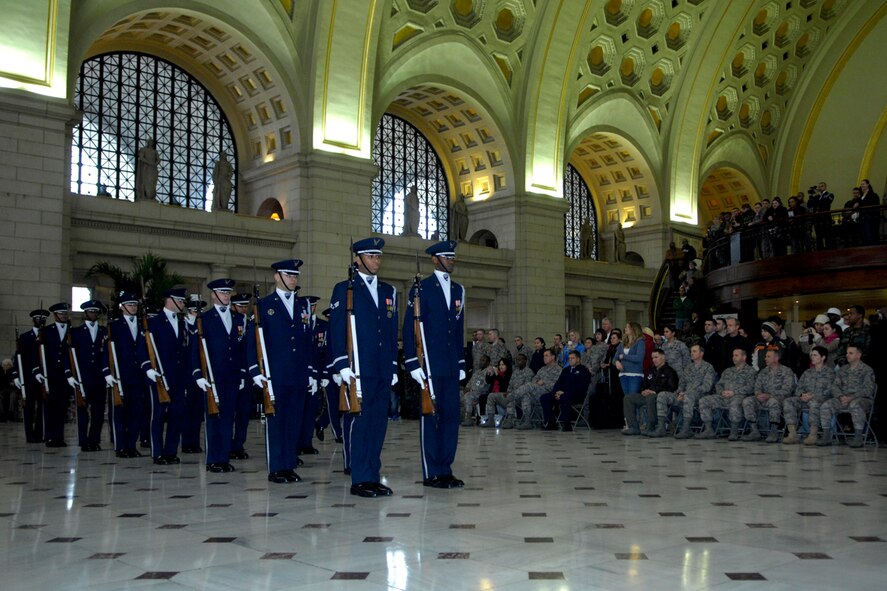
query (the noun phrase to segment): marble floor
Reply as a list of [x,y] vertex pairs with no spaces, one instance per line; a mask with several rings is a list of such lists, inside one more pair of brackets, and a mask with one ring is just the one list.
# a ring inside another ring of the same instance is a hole
[[199,456],[183,456],[179,466],[154,466],[149,458],[117,459],[111,451],[83,454],[75,447],[52,449],[25,443],[20,424],[0,424],[0,590],[214,589],[499,590],[856,589],[878,589],[887,574],[887,457],[883,451],[703,441],[653,440],[623,437],[617,432],[527,432],[462,429],[455,474],[467,481],[464,490],[440,490],[422,487],[416,421],[390,423],[383,459],[384,481],[395,490],[392,498],[362,499],[350,495],[335,443],[328,439],[300,470],[301,484],[268,484],[262,460],[261,426],[256,422],[247,448],[254,455],[231,474],[206,474]]

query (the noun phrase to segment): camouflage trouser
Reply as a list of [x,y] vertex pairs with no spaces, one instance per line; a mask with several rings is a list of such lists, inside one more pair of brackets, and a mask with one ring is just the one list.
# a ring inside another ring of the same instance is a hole
[[488,397],[485,410],[485,415],[492,415],[496,414],[497,407],[502,407],[506,408],[506,415],[512,417],[516,416],[516,402],[517,398],[514,393],[508,394],[501,392],[492,392]]
[[464,413],[473,415],[475,407],[478,403],[480,396],[486,394],[486,392],[473,390],[466,390],[462,395],[462,406]]
[[744,418],[751,422],[756,423],[759,410],[767,410],[770,423],[779,423],[782,417],[782,400],[776,397],[770,397],[766,402],[762,403],[753,395],[745,398],[742,403]]
[[729,409],[729,419],[731,424],[738,423],[743,419],[742,406],[744,397],[735,395],[730,398],[715,394],[703,397],[699,401],[699,410],[702,421],[706,423],[713,421],[713,414],[714,410],[718,409],[722,410]]
[[866,398],[855,398],[850,401],[848,405],[843,405],[838,397],[826,401],[820,406],[821,423],[822,429],[830,429],[833,416],[845,412],[849,412],[851,416],[854,428],[857,432],[861,432],[864,428],[866,419],[873,403],[872,399]]
[[809,413],[809,421],[810,425],[820,425],[820,408],[824,401],[813,398],[807,402],[802,402],[799,397],[793,396],[784,400],[783,407],[783,414],[786,425],[798,425],[800,413],[806,409]]
[[677,393],[673,392],[664,391],[657,394],[657,415],[661,420],[667,417],[672,406],[679,405],[683,411],[683,415],[687,421],[692,420],[694,407],[698,398],[694,395],[685,394],[682,402],[677,402]]
[[509,395],[509,397],[514,397],[513,403],[522,409],[523,413],[523,421],[528,422],[534,407],[539,406],[540,397],[544,393],[543,388],[534,383],[530,382],[519,387],[516,391]]

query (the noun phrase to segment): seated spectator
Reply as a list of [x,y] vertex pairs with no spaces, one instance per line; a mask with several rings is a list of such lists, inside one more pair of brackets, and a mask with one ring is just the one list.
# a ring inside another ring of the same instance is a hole
[[833,398],[823,403],[820,408],[820,422],[822,430],[822,439],[818,442],[819,446],[831,445],[832,435],[832,418],[845,411],[850,413],[854,429],[854,438],[848,442],[849,447],[860,448],[864,446],[866,420],[874,402],[875,388],[875,377],[872,368],[862,361],[863,350],[857,345],[849,345],[846,352],[846,364],[838,368],[832,391]]
[[666,363],[680,375],[683,370],[690,362],[690,356],[689,349],[684,342],[678,340],[676,331],[674,325],[667,325],[663,327],[663,334],[665,341],[661,347],[665,356]]
[[529,362],[529,367],[534,374],[545,365],[544,358],[544,352],[546,349],[546,343],[542,337],[538,337],[534,339],[534,350]]
[[862,353],[862,360],[866,362],[871,340],[871,335],[869,326],[865,324],[866,311],[864,307],[859,305],[854,305],[849,308],[847,314],[847,328],[844,329],[839,342],[836,361],[837,366],[847,364],[846,353],[848,346],[854,345],[858,347]]
[[628,394],[623,397],[623,412],[627,427],[622,433],[628,436],[639,435],[641,432],[638,424],[637,413],[641,407],[645,407],[647,411],[647,433],[653,432],[656,422],[656,405],[658,393],[665,391],[674,391],[678,388],[679,378],[677,372],[667,363],[665,353],[660,349],[655,349],[652,353],[653,366],[645,376],[639,392]]
[[[495,422],[488,412],[490,408],[489,397],[496,393],[503,393],[507,392],[512,372],[511,364],[509,358],[504,358],[499,360],[498,371],[494,374],[487,374],[486,380],[490,387],[489,394],[487,397],[481,396],[479,399],[480,408],[484,409],[487,420],[481,422],[481,427],[495,427]],[[496,406],[493,406],[494,414]]]
[[716,376],[713,366],[704,360],[704,350],[701,345],[697,344],[690,348],[691,363],[681,372],[677,391],[664,391],[657,394],[657,427],[655,432],[648,436],[653,437],[664,437],[666,433],[666,425],[667,419],[673,405],[679,405],[683,415],[681,430],[675,433],[675,438],[682,439],[689,438],[694,409],[698,399],[710,393],[716,381]]
[[[581,364],[581,353],[575,349],[569,352],[569,365],[562,370],[551,391],[541,395],[539,401],[542,407],[543,419],[543,430],[557,430],[559,421],[561,431],[572,431],[571,414],[571,405],[580,403],[586,397],[591,377],[590,371]],[[557,418],[554,411],[558,411]]]
[[545,365],[536,374],[533,380],[514,391],[516,405],[522,410],[522,421],[516,428],[524,430],[534,428],[531,419],[533,410],[539,403],[541,395],[552,391],[553,387],[560,375],[561,369],[557,363],[557,357],[553,349],[547,349],[544,354]]
[[755,370],[747,364],[747,352],[743,346],[737,346],[732,353],[732,359],[733,365],[725,370],[715,387],[714,395],[705,396],[699,400],[699,410],[701,419],[704,425],[704,430],[695,437],[702,439],[715,439],[716,433],[713,423],[713,413],[715,409],[728,410],[731,429],[729,436],[730,442],[739,440],[743,412],[742,405],[745,398],[754,394],[756,374]]
[[527,356],[521,353],[516,356],[516,366],[512,371],[505,391],[500,390],[490,393],[487,399],[485,411],[487,422],[481,426],[489,427],[493,425],[497,408],[505,408],[504,417],[499,427],[503,429],[510,429],[514,428],[516,417],[516,404],[517,398],[514,393],[522,386],[533,381],[533,372],[527,365]]
[[788,433],[783,440],[783,444],[795,444],[799,442],[797,430],[799,421],[799,413],[806,409],[809,414],[810,433],[804,441],[805,445],[812,445],[816,443],[820,421],[820,406],[832,396],[832,388],[835,378],[835,373],[831,364],[827,364],[828,351],[824,347],[817,345],[810,352],[811,367],[803,373],[795,390],[795,395],[785,399],[783,405],[783,413]]
[[490,366],[490,358],[486,355],[481,355],[478,368],[473,373],[468,385],[462,395],[462,414],[463,418],[462,423],[462,427],[469,427],[475,425],[475,407],[478,403],[481,396],[488,393],[490,387],[486,379],[488,370]]
[[688,297],[686,287],[683,283],[678,290],[678,294],[673,301],[673,306],[675,317],[675,325],[680,330],[684,330],[684,325],[690,318],[695,305],[694,301]]
[[767,409],[770,427],[766,443],[778,443],[779,435],[779,424],[781,420],[784,400],[794,392],[797,379],[791,370],[780,363],[779,351],[770,348],[765,354],[765,367],[758,373],[755,383],[755,395],[745,398],[742,405],[745,419],[750,426],[749,432],[742,437],[742,441],[760,441],[761,435],[758,426],[758,412],[763,409]]
[[780,362],[785,352],[785,347],[778,337],[779,332],[779,327],[773,322],[767,321],[762,324],[761,331],[762,340],[756,345],[753,351],[752,364],[755,370],[759,371],[765,367],[765,356],[766,352],[772,350],[777,352]]
[[619,371],[619,380],[624,394],[638,392],[644,376],[643,369],[643,364],[645,356],[645,342],[640,324],[633,322],[628,322],[625,327],[623,335],[622,351],[617,353],[614,364]]

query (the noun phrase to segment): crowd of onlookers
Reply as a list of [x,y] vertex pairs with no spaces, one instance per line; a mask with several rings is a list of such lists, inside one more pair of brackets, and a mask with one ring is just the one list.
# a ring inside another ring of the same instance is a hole
[[[859,186],[852,189],[852,197],[842,204],[835,202],[836,196],[828,190],[825,181],[809,188],[806,195],[800,192],[783,201],[779,196],[751,204],[745,203],[715,217],[708,228],[702,244],[709,256],[709,268],[718,268],[736,260],[737,253],[742,262],[839,247],[872,245],[887,239],[887,218],[881,205],[887,205],[887,195],[884,203],[865,178]],[[738,239],[738,252],[730,250],[730,239],[735,235]]]
[[874,356],[884,353],[886,307],[867,317],[865,308],[854,305],[843,312],[834,307],[812,319],[796,339],[788,335],[783,319],[771,316],[747,333],[736,314],[705,318],[697,330],[680,331],[670,324],[658,332],[629,321],[622,331],[605,318],[593,335],[583,338],[575,330],[555,335],[551,343],[537,336],[530,345],[517,335],[509,348],[497,329],[477,330],[467,348],[466,365],[471,368],[462,393],[463,427],[571,430],[576,421],[587,420],[591,428],[621,428],[626,435],[664,436],[670,429],[679,438],[691,437],[694,427],[699,438],[712,438],[720,432],[731,439],[779,441],[784,426],[786,444],[799,441],[801,424],[806,424],[806,443],[830,444],[833,430],[845,428],[836,418],[845,412],[851,419],[846,427],[855,434],[848,443],[861,447],[875,396],[875,375],[871,367]]

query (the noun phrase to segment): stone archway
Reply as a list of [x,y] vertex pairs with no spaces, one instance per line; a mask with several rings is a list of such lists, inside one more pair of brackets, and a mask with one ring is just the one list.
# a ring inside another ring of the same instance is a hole
[[751,206],[762,198],[747,175],[736,168],[726,165],[722,165],[708,172],[705,177],[701,180],[698,207],[701,222],[706,226],[717,216],[724,212],[729,212],[735,207],[740,208],[745,204]]

